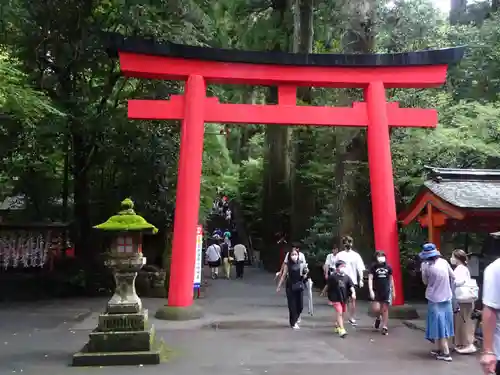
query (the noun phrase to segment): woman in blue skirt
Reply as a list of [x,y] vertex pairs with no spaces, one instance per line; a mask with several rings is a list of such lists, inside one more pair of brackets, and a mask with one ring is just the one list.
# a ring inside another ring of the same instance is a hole
[[426,286],[426,298],[428,301],[428,309],[426,327],[426,339],[437,345],[437,349],[431,352],[438,360],[451,361],[448,339],[454,336],[453,315],[452,301],[453,297],[454,277],[453,271],[447,261],[442,258],[435,245],[431,243],[423,244],[421,255],[422,262],[422,279]]

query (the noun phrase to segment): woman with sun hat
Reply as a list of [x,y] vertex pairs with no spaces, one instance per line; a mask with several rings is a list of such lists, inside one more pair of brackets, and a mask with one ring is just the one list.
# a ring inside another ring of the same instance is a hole
[[448,344],[448,339],[454,336],[454,322],[452,301],[453,297],[454,283],[454,276],[453,271],[447,261],[442,258],[440,253],[434,243],[427,243],[422,246],[422,250],[419,255],[422,260],[422,279],[426,287],[426,291],[425,295],[428,302],[428,308],[426,326],[426,339],[437,345],[436,349],[430,352],[437,360],[452,361]]

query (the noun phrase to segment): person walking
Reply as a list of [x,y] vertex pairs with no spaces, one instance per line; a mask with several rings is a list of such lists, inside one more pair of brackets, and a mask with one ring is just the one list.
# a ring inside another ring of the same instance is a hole
[[230,278],[231,266],[230,259],[230,255],[229,253],[230,251],[228,243],[224,242],[221,245],[221,255],[224,274],[224,277],[229,280]]
[[[305,256],[300,250],[300,243],[296,242],[292,242],[292,251],[296,251],[299,255],[299,261],[305,264],[307,264]],[[279,279],[283,274],[285,267],[286,264],[288,260],[290,252],[287,252],[284,257],[284,259],[280,269],[275,275],[275,279]]]
[[500,375],[500,259],[497,259],[485,268],[484,274],[482,300],[483,304],[482,317],[483,345],[483,350],[480,359],[480,363],[483,369],[485,375],[495,374]]
[[225,229],[223,236],[224,242],[228,244],[229,248],[231,248],[231,239],[232,235],[229,229]]
[[331,271],[335,271],[336,257],[336,256],[338,252],[338,248],[337,246],[333,246],[331,253],[328,254],[325,260],[325,262],[323,268],[325,280],[328,280],[329,275]]
[[346,306],[349,298],[356,299],[356,293],[353,282],[350,277],[346,273],[346,265],[344,261],[337,261],[335,265],[335,269],[330,273],[326,284],[320,295],[323,296],[327,293],[329,304],[335,309],[335,331],[340,337],[344,338],[347,334],[344,325],[344,315],[346,312]]
[[[336,257],[336,261],[342,261],[346,264],[345,272],[351,279],[356,289],[357,287],[362,288],[364,284],[363,279],[365,268],[364,262],[359,254],[353,248],[353,239],[349,236],[345,236],[342,238],[343,250],[337,253]],[[356,315],[356,300],[352,298],[348,302],[349,312],[349,321],[352,326],[357,326]]]
[[248,257],[247,249],[246,248],[243,244],[240,243],[235,246],[233,250],[235,262],[236,272],[236,278],[243,278],[245,262]]
[[218,278],[219,266],[220,268],[221,262],[221,249],[217,242],[214,242],[207,248],[206,253],[206,259],[211,271],[211,275],[212,279],[214,279]]
[[276,291],[279,292],[283,283],[285,281],[287,302],[289,313],[289,321],[290,327],[296,330],[300,329],[299,325],[301,316],[303,309],[303,295],[305,287],[304,282],[307,277],[308,270],[306,264],[300,261],[299,252],[295,247],[289,254],[285,264],[284,265],[284,269],[279,280]]
[[425,338],[438,346],[430,353],[438,359],[449,362],[452,361],[448,343],[448,339],[454,336],[453,308],[452,303],[454,283],[455,277],[453,271],[447,261],[442,258],[434,243],[427,243],[422,246],[422,251],[419,255],[423,262],[421,266],[422,278],[423,282],[426,286],[425,296],[428,301],[428,306]]
[[371,266],[368,278],[368,284],[370,296],[372,303],[372,309],[376,317],[374,324],[374,328],[378,330],[382,324],[381,334],[388,335],[388,328],[389,306],[395,296],[394,291],[394,284],[392,268],[387,264],[385,252],[379,251],[375,252],[375,262]]
[[470,354],[474,353],[478,350],[474,345],[474,336],[475,326],[471,316],[474,306],[474,302],[478,297],[475,292],[478,291],[477,285],[471,277],[470,272],[467,266],[468,259],[467,254],[462,250],[458,249],[453,251],[450,262],[454,266],[455,286],[456,286],[455,293],[460,310],[454,317],[455,333],[455,351],[460,354]]
[[222,235],[223,233],[221,229],[220,228],[216,228],[213,232],[212,234],[212,238],[215,240],[219,240],[222,239]]

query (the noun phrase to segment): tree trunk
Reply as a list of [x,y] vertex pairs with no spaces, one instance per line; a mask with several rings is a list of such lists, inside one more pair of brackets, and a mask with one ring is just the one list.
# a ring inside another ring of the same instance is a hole
[[[451,25],[457,25],[463,20],[466,13],[467,4],[467,0],[451,0],[451,5],[449,15],[449,21]],[[493,0],[493,4],[495,3],[494,2],[499,0]]]
[[77,132],[73,132],[72,139],[73,160],[74,200],[75,232],[76,237],[75,244],[75,252],[78,258],[82,260],[86,265],[91,266],[95,260],[95,256],[98,250],[92,245],[91,236],[90,201],[90,189],[88,175],[88,146],[83,136]]
[[[255,130],[248,124],[239,128],[239,138],[237,148],[237,156],[236,161],[239,165],[245,160],[249,159],[248,147],[248,143],[252,136],[255,134]],[[244,96],[244,103],[248,103],[253,105],[257,103],[257,89],[253,88],[249,91],[245,91]]]
[[[264,177],[263,186],[263,240],[268,251],[262,253],[263,261],[271,268],[278,265],[278,252],[275,248],[275,233],[280,232],[289,233],[290,221],[290,131],[288,126],[266,126],[265,137]],[[273,50],[278,51],[289,51],[292,44],[290,39],[293,35],[293,16],[291,12],[293,5],[292,1],[274,0],[274,16],[279,20],[280,35],[286,35],[285,42],[277,41]],[[269,92],[267,100],[268,104],[277,104],[277,87],[272,87]]]
[[[292,183],[292,200],[291,229],[292,235],[298,239],[305,236],[310,225],[311,219],[315,213],[315,195],[309,183],[303,179],[298,172],[306,166],[312,155],[315,150],[315,142],[313,131],[310,127],[299,128],[294,130],[294,136],[295,140],[293,154],[293,166],[291,175]],[[294,36],[300,40],[294,40],[294,46],[296,45],[298,49],[293,51],[298,53],[308,54],[312,53],[314,32],[313,27],[313,0],[297,0],[294,9]],[[311,88],[307,87],[300,87],[298,90],[298,99],[307,104],[312,105]]]
[[[359,163],[367,163],[367,148],[365,131],[344,129],[339,131],[343,148],[337,149],[336,166],[337,170],[335,174],[343,188],[337,198],[338,202],[336,206],[341,207],[341,214],[340,234],[351,234],[357,238],[357,244],[368,244],[373,242],[371,231],[363,233],[362,228],[371,228],[371,217],[364,214],[363,206],[370,206],[370,199],[365,189],[359,189],[356,182],[360,178],[359,173],[364,172],[365,168],[359,168]],[[346,3],[346,7],[342,10],[344,17],[350,21],[346,26],[346,31],[342,40],[344,52],[349,53],[372,53],[375,49],[378,2],[374,0],[356,0]],[[345,89],[343,100],[345,105],[352,102],[353,95]],[[347,155],[340,155],[343,151]],[[338,163],[343,162],[343,166]]]

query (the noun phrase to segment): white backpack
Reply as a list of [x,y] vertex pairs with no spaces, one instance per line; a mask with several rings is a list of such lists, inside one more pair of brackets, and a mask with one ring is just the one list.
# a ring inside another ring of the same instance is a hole
[[473,302],[477,300],[479,296],[479,288],[475,279],[470,278],[465,284],[456,288],[455,292],[455,296],[456,300],[460,303],[464,303]]

